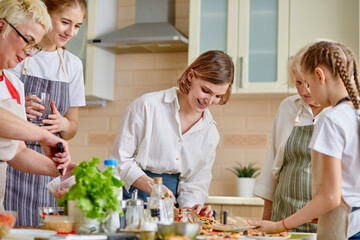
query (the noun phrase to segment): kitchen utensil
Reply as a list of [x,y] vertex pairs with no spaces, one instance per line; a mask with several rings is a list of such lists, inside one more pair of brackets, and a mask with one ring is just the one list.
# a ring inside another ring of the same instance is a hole
[[[57,142],[57,148],[58,152],[62,153],[63,151],[63,145],[60,141],[58,144]],[[62,180],[61,176],[63,175],[63,169],[59,169],[60,177],[60,182],[61,180],[60,185],[60,189],[62,189]]]
[[131,199],[126,200],[126,229],[137,229],[140,223],[140,219],[143,217],[144,204],[143,200],[137,198],[138,193],[137,189],[133,191]]

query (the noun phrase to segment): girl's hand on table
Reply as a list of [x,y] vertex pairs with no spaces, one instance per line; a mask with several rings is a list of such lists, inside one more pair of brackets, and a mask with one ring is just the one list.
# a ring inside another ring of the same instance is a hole
[[210,205],[204,206],[200,204],[197,204],[192,207],[192,208],[196,214],[203,216],[212,217],[213,213],[213,212]]

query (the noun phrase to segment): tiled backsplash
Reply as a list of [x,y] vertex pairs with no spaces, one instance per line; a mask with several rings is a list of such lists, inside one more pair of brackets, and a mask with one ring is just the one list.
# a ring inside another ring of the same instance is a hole
[[[72,159],[78,162],[91,159],[91,157],[98,157],[103,160],[107,159],[123,114],[128,104],[136,98],[147,92],[165,89],[176,85],[176,81],[187,65],[187,53],[149,53],[145,54],[121,54],[116,56],[116,70],[115,101],[107,103],[105,108],[81,108],[79,112],[79,129],[77,135],[70,142]],[[227,169],[239,162],[244,163],[257,160],[257,166],[262,167],[274,117],[280,102],[286,95],[233,95],[228,103],[222,106],[212,106],[210,110],[215,118],[221,138],[217,151],[217,155],[213,170],[213,176],[209,195],[236,195],[236,177]],[[135,13],[135,0],[118,0],[118,28],[134,23]],[[188,34],[188,14],[189,0],[176,0],[176,25],[183,33]]]

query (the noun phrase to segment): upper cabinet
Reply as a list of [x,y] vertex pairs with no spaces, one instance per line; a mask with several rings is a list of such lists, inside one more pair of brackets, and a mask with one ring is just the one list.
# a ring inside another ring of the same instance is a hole
[[295,92],[294,88],[289,86],[287,76],[287,68],[288,60],[302,47],[315,39],[324,38],[340,41],[348,45],[358,54],[359,50],[359,0],[340,1],[336,0],[201,0],[197,1],[190,1],[189,53],[189,63],[202,53],[208,50],[223,50],[232,57],[235,67],[235,81],[233,87],[233,93],[280,93]]
[[115,63],[115,54],[109,51],[96,47],[92,44],[87,42],[88,39],[93,39],[99,36],[115,30],[116,29],[117,13],[117,0],[87,0],[87,15],[88,19],[86,28],[85,20],[78,35],[69,41],[69,42],[66,46],[69,50],[81,58],[83,62],[85,83],[85,92],[87,103],[87,105],[96,104],[103,105],[105,101],[102,100],[114,100]]

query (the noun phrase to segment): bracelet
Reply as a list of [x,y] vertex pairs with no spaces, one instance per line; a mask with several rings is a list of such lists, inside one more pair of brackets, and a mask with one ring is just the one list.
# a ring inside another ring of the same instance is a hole
[[284,223],[285,219],[285,217],[282,221],[282,224],[286,231],[288,232],[290,229],[288,229],[285,225],[285,221]]

